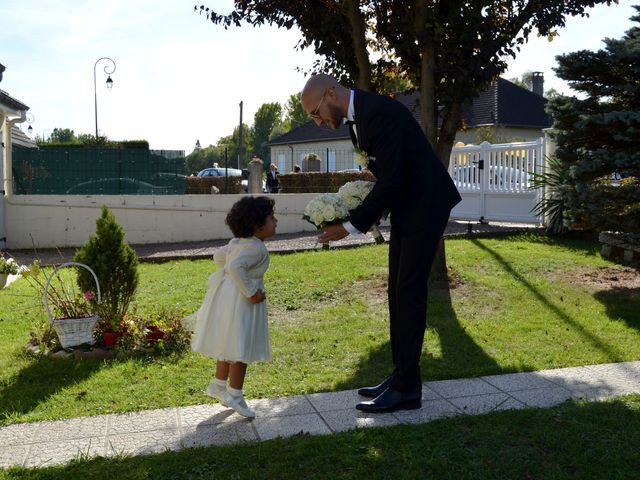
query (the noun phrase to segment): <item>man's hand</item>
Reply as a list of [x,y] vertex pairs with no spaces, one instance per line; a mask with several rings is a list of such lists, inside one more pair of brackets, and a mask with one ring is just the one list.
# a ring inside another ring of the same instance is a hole
[[256,304],[261,302],[265,300],[266,298],[266,293],[259,289],[258,289],[254,295],[248,298],[248,299],[252,304]]
[[348,231],[345,229],[341,223],[326,226],[322,228],[323,233],[317,238],[320,243],[327,243],[331,241],[336,241],[341,239],[349,235]]

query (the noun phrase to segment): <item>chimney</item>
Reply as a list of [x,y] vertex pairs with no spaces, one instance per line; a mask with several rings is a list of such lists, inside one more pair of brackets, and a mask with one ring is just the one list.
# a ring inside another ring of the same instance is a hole
[[540,96],[544,96],[544,80],[542,72],[532,72],[532,91]]
[[4,65],[0,64],[0,82],[2,81],[3,71],[4,73],[5,69]]

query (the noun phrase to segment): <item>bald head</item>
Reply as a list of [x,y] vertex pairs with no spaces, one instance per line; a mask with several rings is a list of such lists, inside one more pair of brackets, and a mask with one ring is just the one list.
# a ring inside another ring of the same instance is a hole
[[333,128],[338,128],[341,123],[341,119],[346,116],[349,102],[349,89],[344,87],[332,76],[325,74],[318,74],[310,77],[306,83],[301,93],[301,103],[304,110],[313,117],[318,125],[325,124]]
[[318,74],[310,77],[304,87],[302,91],[302,96],[306,96],[309,95],[313,97],[319,97],[328,89],[332,87],[340,87],[340,85],[335,78],[329,75],[325,74]]

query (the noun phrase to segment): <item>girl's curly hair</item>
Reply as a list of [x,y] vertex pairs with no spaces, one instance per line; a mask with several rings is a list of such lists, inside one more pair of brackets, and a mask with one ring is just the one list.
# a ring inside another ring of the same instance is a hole
[[226,218],[226,222],[235,237],[242,238],[247,238],[253,236],[256,230],[265,225],[267,217],[274,213],[274,209],[275,201],[269,197],[263,196],[245,196],[233,205]]

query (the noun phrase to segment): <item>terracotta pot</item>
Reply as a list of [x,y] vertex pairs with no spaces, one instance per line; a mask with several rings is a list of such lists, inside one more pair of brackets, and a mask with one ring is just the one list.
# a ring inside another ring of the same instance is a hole
[[116,346],[118,338],[120,338],[123,334],[123,332],[103,332],[103,340],[105,347],[107,347],[111,348],[115,346]]

